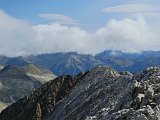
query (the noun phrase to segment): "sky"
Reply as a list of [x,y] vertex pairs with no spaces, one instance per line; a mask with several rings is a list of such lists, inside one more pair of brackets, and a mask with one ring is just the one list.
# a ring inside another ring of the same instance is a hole
[[160,50],[160,22],[160,0],[44,0],[37,1],[35,0],[0,0],[0,55],[14,56],[36,54],[58,52],[63,52],[76,51],[80,53],[86,53],[95,54],[104,50],[120,50],[128,52],[140,52],[146,50]]

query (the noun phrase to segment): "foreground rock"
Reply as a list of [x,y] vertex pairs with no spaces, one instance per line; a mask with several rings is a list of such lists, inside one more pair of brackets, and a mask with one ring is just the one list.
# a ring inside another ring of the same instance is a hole
[[33,65],[28,65],[23,67],[19,67],[8,65],[9,66],[5,66],[0,72],[0,111],[6,107],[7,106],[21,98],[29,94],[34,90],[38,88],[44,83],[49,81],[50,80],[55,78],[57,76],[55,76],[49,71],[45,69],[40,68]]
[[61,76],[54,80],[47,83],[37,90],[30,95],[23,98],[2,111],[0,115],[0,119],[3,120],[51,120],[160,120],[160,67],[151,67],[133,76],[130,72],[119,72],[109,67],[97,67],[84,74],[80,74],[74,77],[72,76]]
[[[103,111],[100,113],[95,114],[95,116],[94,116],[96,119],[107,120],[160,120],[160,68],[158,67],[151,67],[149,68],[148,68],[144,71],[138,74],[133,77],[133,81],[132,83],[128,85],[126,90],[118,101],[113,110],[108,112],[109,111]],[[89,118],[93,118],[93,116],[92,116]]]

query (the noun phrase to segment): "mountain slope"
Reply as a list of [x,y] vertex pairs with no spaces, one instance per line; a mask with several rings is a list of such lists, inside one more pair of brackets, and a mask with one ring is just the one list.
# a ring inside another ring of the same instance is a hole
[[46,81],[52,80],[56,78],[56,75],[51,72],[50,70],[42,68],[43,67],[39,67],[32,64],[28,64],[28,65],[22,67],[24,70],[26,75],[30,76],[32,79],[38,80],[43,83],[48,82]]
[[[34,90],[41,86],[43,83],[55,78],[55,76],[50,72],[45,72],[45,74],[41,74],[45,71],[45,69],[43,70],[39,69],[39,68],[32,65],[25,66],[23,67],[19,67],[8,65],[9,66],[5,66],[0,72],[0,100],[1,106],[0,110],[4,109],[3,108],[3,104],[5,106],[10,104],[25,96],[29,94]],[[40,76],[36,71],[32,69],[35,68],[39,71],[37,72],[41,72]],[[46,75],[50,75],[50,80],[49,77]],[[45,77],[46,76],[48,77]]]

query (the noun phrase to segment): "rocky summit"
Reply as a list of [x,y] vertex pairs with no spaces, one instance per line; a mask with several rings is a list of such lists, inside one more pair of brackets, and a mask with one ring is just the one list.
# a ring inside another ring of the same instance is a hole
[[31,94],[19,100],[8,107],[1,112],[0,116],[0,120],[160,120],[160,67],[150,67],[143,71],[134,75],[126,71],[122,72],[119,72],[109,67],[103,67],[99,66],[94,68],[90,71],[73,76],[68,75],[66,76],[61,76],[55,79],[44,84],[43,86],[36,90]]

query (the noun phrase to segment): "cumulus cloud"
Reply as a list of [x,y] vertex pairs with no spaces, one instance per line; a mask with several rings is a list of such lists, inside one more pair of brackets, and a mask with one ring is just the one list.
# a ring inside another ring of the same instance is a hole
[[36,41],[37,44],[38,42],[37,46],[41,52],[47,51],[47,52],[70,51],[81,51],[86,49],[89,43],[87,43],[89,39],[89,35],[86,31],[81,29],[77,27],[71,27],[63,25],[57,23],[54,23],[50,24],[43,24],[37,25],[32,27],[36,34],[35,33],[36,39],[33,41]]
[[[137,52],[145,50],[158,50],[159,48],[159,35],[155,33],[152,29],[147,23],[144,17],[137,17],[136,19],[126,18],[119,20],[112,19],[103,27],[99,29],[92,33],[89,33],[86,31],[77,27],[69,27],[64,25],[56,24],[44,24],[33,26],[33,28],[36,33],[37,38],[36,38],[39,48],[41,52],[45,51],[50,52],[55,51],[53,52],[62,51],[75,51],[87,53],[95,53],[108,49],[115,49],[122,50],[130,52]],[[48,47],[43,47],[46,46]]]
[[104,9],[103,12],[110,13],[147,13],[150,12],[148,13],[153,12],[160,12],[160,6],[156,5],[142,4],[125,4],[127,5],[122,5],[118,6],[110,7]]
[[111,19],[105,26],[98,29],[94,32],[90,33],[85,30],[75,26],[71,26],[58,23],[31,25],[25,21],[20,20],[12,17],[8,15],[2,11],[0,11],[0,45],[1,51],[0,49],[0,54],[11,56],[24,55],[42,53],[58,52],[60,51],[64,52],[70,51],[74,51],[86,53],[96,53],[108,49],[124,50],[130,52],[138,52],[144,50],[160,50],[159,48],[160,44],[159,39],[160,37],[159,32],[154,32],[153,27],[148,24],[144,17],[138,17],[135,19],[129,18],[125,18],[121,20]]
[[146,22],[146,21],[143,17],[139,17],[136,19],[131,19],[127,18],[120,20],[112,20],[104,27],[98,30],[97,31],[94,38],[96,38],[95,41],[98,40],[100,45],[99,45],[100,47],[98,48],[103,48],[100,50],[106,49],[104,48],[111,49],[115,49],[124,50],[130,52],[137,52],[145,50],[156,50],[158,49],[159,41],[159,35],[156,34],[150,27]]
[[54,22],[60,23],[63,24],[78,24],[78,21],[71,18],[67,16],[59,14],[48,13],[46,14],[41,14],[38,16],[49,21]]

